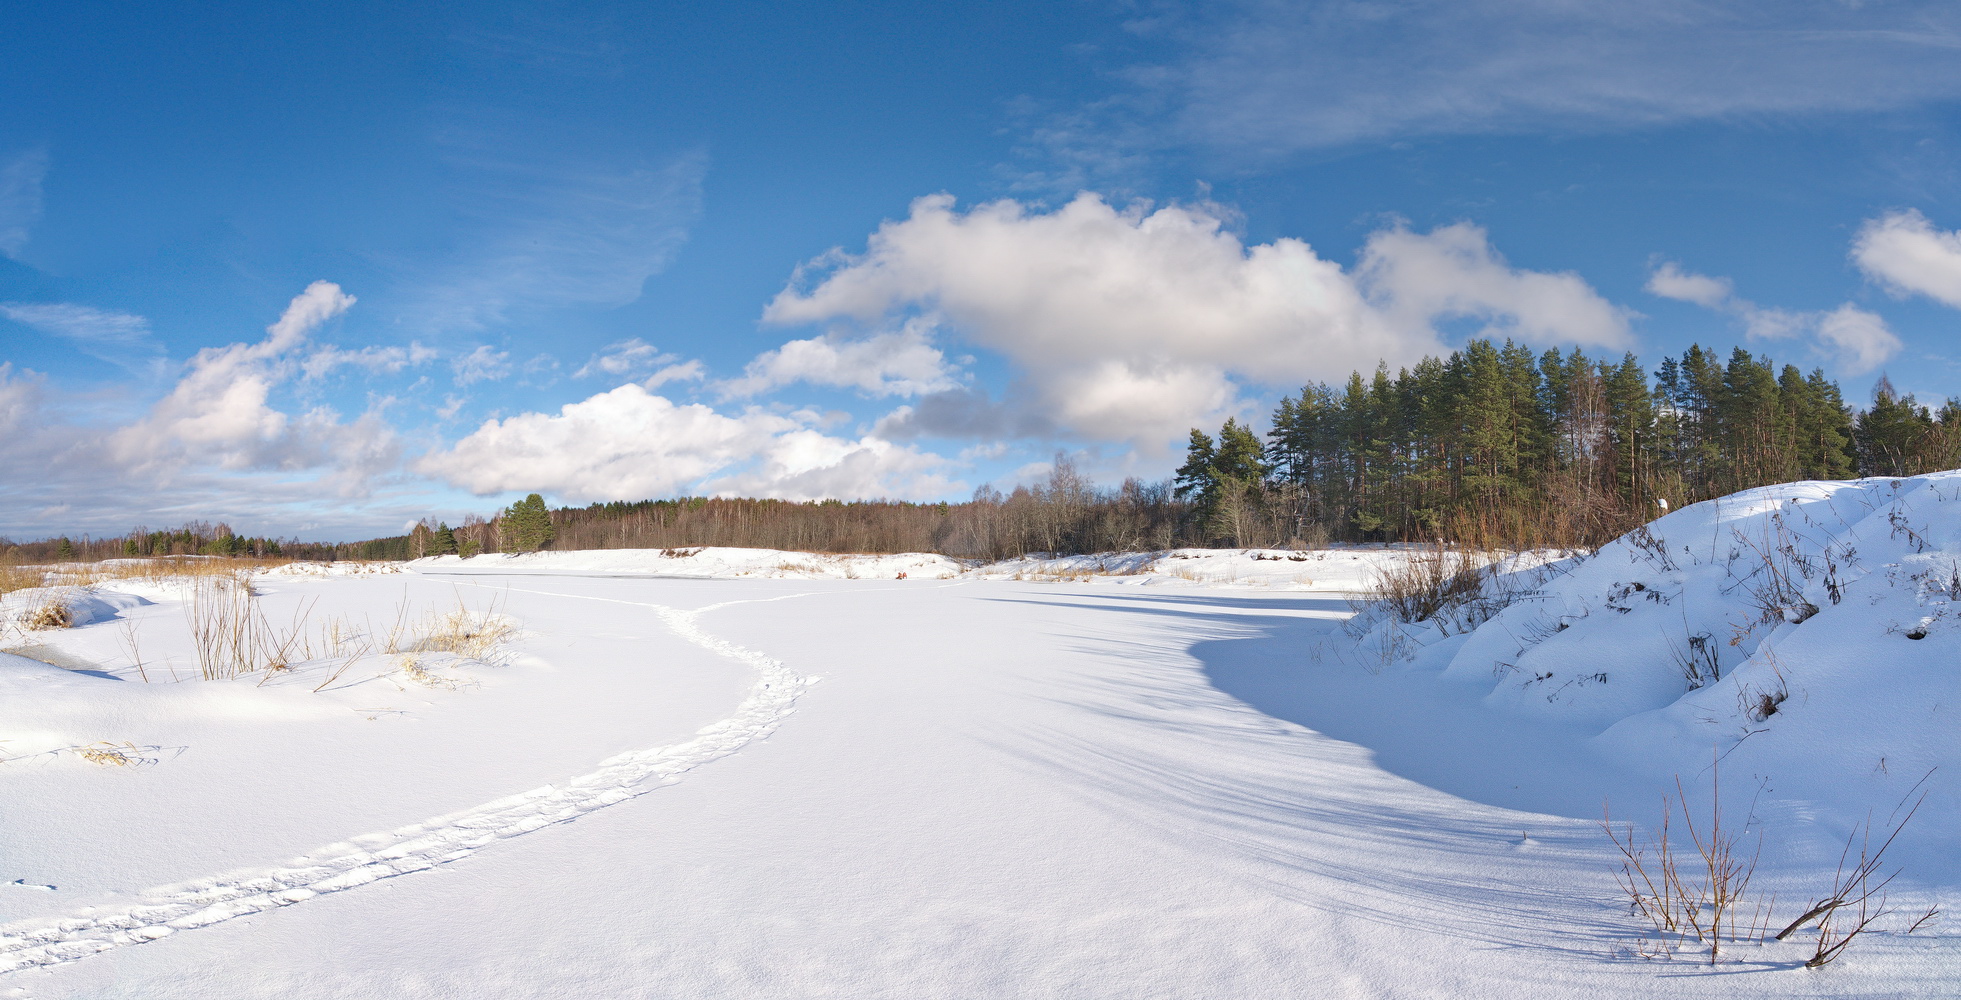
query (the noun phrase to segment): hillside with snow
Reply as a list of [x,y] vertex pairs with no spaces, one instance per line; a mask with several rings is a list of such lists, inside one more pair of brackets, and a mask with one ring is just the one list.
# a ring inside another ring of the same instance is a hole
[[1653,774],[1707,774],[1713,752],[1732,776],[1770,779],[1768,800],[1820,818],[1828,833],[1841,837],[1872,808],[1890,808],[1931,773],[1941,774],[1907,838],[1941,845],[1935,856],[1950,865],[1961,859],[1961,800],[1951,779],[1961,768],[1961,472],[1913,478],[1799,483],[1751,490],[1677,511],[1580,559],[1496,575],[1484,596],[1414,624],[1376,611],[1354,624],[1367,634],[1346,655],[1395,669],[1433,672],[1446,684],[1477,689],[1484,704],[1505,715],[1574,727],[1606,755]]

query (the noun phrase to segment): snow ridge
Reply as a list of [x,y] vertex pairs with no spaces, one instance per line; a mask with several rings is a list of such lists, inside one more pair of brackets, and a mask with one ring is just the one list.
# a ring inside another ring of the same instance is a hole
[[711,635],[699,628],[698,618],[708,611],[749,601],[726,602],[689,611],[639,602],[609,601],[651,608],[668,628],[687,641],[757,669],[760,678],[732,716],[705,727],[683,743],[626,752],[604,760],[593,772],[384,833],[367,834],[318,849],[279,868],[246,870],[145,890],[136,902],[110,908],[91,908],[68,916],[36,918],[0,926],[0,973],[75,961],[105,951],[149,941],[458,860],[499,841],[565,822],[678,781],[685,772],[735,753],[754,740],[768,737],[794,709],[797,697],[816,680],[795,673],[778,660]]

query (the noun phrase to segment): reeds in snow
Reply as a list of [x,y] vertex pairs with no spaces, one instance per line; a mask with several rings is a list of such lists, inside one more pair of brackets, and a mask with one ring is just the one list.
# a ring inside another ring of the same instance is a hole
[[294,655],[304,639],[311,604],[302,606],[286,629],[275,627],[263,613],[257,595],[243,575],[208,575],[192,578],[186,614],[204,680],[231,679],[264,669],[270,672],[282,671],[306,657]]

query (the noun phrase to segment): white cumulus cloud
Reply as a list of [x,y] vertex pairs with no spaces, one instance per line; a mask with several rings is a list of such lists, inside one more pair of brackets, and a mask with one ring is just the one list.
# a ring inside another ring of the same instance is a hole
[[1852,257],[1861,270],[1897,294],[1923,294],[1950,307],[1961,308],[1961,232],[1939,230],[1918,210],[1892,212],[1864,223],[1854,242]]
[[12,442],[16,432],[25,427],[40,404],[42,390],[41,379],[31,372],[17,372],[11,362],[0,362],[0,441]]
[[608,346],[590,357],[588,361],[572,374],[574,378],[603,377],[616,379],[639,378],[639,384],[650,390],[670,382],[702,380],[706,375],[704,366],[697,360],[682,361],[679,355],[662,351],[638,338],[631,338]]
[[1716,278],[1684,271],[1673,261],[1665,261],[1653,270],[1645,287],[1648,292],[1658,296],[1691,303],[1710,309],[1719,309],[1729,302],[1733,293],[1733,282],[1726,278]]
[[804,419],[753,409],[731,416],[701,404],[678,404],[632,383],[561,407],[557,413],[530,412],[487,422],[449,448],[426,455],[416,469],[478,494],[518,491],[549,493],[574,502],[645,498],[701,490],[798,499],[841,496],[937,494],[945,483],[932,473],[944,460],[874,438],[847,442],[812,429]]
[[649,390],[655,389],[669,382],[684,381],[699,381],[706,377],[706,369],[699,360],[691,360],[664,366],[638,383]]
[[852,440],[830,436],[813,429],[800,429],[777,435],[764,448],[751,469],[712,480],[705,488],[718,495],[752,496],[796,500],[847,498],[925,499],[960,490],[963,485],[946,477],[947,462],[943,457],[872,436]]
[[1354,275],[1395,329],[1424,330],[1439,317],[1470,317],[1488,321],[1484,335],[1518,337],[1532,343],[1566,342],[1618,348],[1630,343],[1627,310],[1611,305],[1576,274],[1514,270],[1491,246],[1484,229],[1463,222],[1420,235],[1401,225],[1378,231],[1368,239]]
[[721,383],[720,388],[725,397],[746,397],[798,382],[855,389],[872,396],[908,396],[950,389],[957,384],[955,369],[930,341],[933,323],[927,316],[908,319],[899,329],[882,331],[865,338],[827,335],[811,339],[790,341],[751,360],[741,377]]
[[1676,263],[1663,261],[1652,271],[1645,290],[1660,297],[1683,301],[1732,316],[1742,323],[1750,340],[1785,339],[1810,334],[1813,348],[1847,373],[1856,375],[1873,371],[1901,350],[1902,343],[1880,316],[1847,303],[1834,310],[1807,312],[1765,307],[1735,294],[1733,281],[1684,271]]
[[[1353,273],[1294,238],[1248,246],[1225,227],[1226,211],[1206,204],[1118,208],[1086,192],[1056,211],[1042,212],[1010,199],[959,211],[948,194],[917,199],[908,217],[879,226],[861,256],[835,251],[807,264],[765,310],[765,320],[782,325],[856,321],[874,330],[898,315],[937,316],[967,342],[1002,353],[1016,366],[1020,381],[998,405],[957,387],[926,397],[909,413],[917,431],[951,433],[986,427],[1048,427],[1158,450],[1196,421],[1213,419],[1236,405],[1238,381],[1285,386],[1447,350],[1433,323],[1450,316],[1484,319],[1489,332],[1551,342],[1620,346],[1628,341],[1627,317],[1575,276],[1510,268],[1477,227],[1457,224],[1423,235],[1398,225],[1372,235]],[[965,423],[922,424],[936,412]],[[758,376],[783,361],[759,358]]]
[[229,470],[297,470],[327,466],[338,468],[345,492],[362,491],[369,477],[393,462],[397,449],[394,432],[373,412],[347,423],[330,407],[316,407],[294,416],[271,405],[270,393],[301,367],[293,356],[315,329],[348,309],[356,300],[331,282],[316,281],[294,298],[261,342],[203,349],[191,360],[188,371],[166,397],[155,404],[144,418],[111,434],[110,444],[118,459],[137,471],[168,474],[185,465],[210,465]]
[[1849,373],[1866,373],[1876,369],[1899,352],[1903,346],[1900,340],[1887,326],[1881,317],[1848,303],[1818,317],[1817,336]]

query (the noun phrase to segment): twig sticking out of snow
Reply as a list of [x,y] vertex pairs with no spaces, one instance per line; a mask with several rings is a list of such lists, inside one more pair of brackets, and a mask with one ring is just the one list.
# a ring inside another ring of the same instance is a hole
[[[1931,769],[1907,794],[1895,811],[1897,822],[1889,822],[1890,829],[1876,850],[1872,848],[1873,823],[1870,816],[1848,838],[1830,893],[1775,935],[1780,942],[1815,920],[1817,924],[1817,940],[1813,956],[1805,963],[1807,968],[1817,968],[1832,962],[1862,933],[1882,917],[1892,912],[1886,905],[1885,887],[1900,873],[1896,870],[1880,878],[1880,871],[1886,851],[1927,798],[1928,792],[1922,790],[1917,798],[1912,795],[1933,775]],[[1939,913],[1932,907],[1908,928],[1910,934]],[[1861,849],[1857,860],[1849,870],[1846,866],[1855,840]],[[1899,814],[1899,808],[1907,808],[1904,817]],[[1909,809],[1905,805],[1910,798],[1913,803]]]

